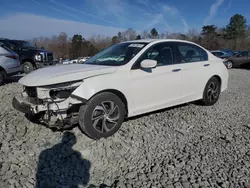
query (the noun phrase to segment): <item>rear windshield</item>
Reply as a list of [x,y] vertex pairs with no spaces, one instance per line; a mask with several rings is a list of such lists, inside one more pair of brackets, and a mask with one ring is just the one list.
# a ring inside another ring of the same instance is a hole
[[0,46],[9,52],[14,52],[12,50],[7,47],[4,43],[0,42]]

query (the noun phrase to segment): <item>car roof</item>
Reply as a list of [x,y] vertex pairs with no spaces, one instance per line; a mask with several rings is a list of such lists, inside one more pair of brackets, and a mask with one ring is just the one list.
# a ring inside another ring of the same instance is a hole
[[133,40],[122,42],[124,43],[128,42],[133,43],[139,43],[137,42],[141,43],[139,42],[144,43],[149,43],[156,42],[154,43],[163,42],[183,42],[192,44],[199,45],[195,43],[190,41],[177,39],[140,39],[138,40]]

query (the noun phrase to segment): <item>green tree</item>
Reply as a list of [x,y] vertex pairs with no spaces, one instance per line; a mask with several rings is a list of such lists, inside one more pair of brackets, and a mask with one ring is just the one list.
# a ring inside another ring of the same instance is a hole
[[111,43],[113,44],[111,45],[116,44],[120,41],[118,41],[118,36],[113,36],[112,39]]
[[139,36],[138,34],[136,37],[136,40],[140,40],[141,38],[140,34]]
[[81,56],[82,47],[82,43],[84,39],[82,36],[83,35],[79,35],[77,34],[73,36],[71,46],[71,59],[73,59],[77,58]]
[[202,33],[201,34],[205,36],[210,36],[208,35],[212,36],[210,35],[216,35],[216,31],[217,27],[214,25],[206,25],[202,27]]
[[179,36],[181,40],[188,40],[189,39],[187,35],[183,34],[179,34],[181,35]]
[[230,22],[229,23],[226,27],[224,31],[225,31],[227,40],[228,39],[236,39],[245,37],[247,25],[247,21],[245,17],[239,14],[236,14],[230,18]]
[[202,30],[201,35],[203,35],[203,43],[204,43],[203,45],[207,48],[211,50],[212,49],[218,48],[217,47],[218,44],[217,39],[217,27],[214,25],[206,25],[202,27]]
[[122,33],[120,32],[119,31],[117,35],[118,39],[117,37],[119,43],[120,41],[121,43],[122,37]]
[[153,28],[150,33],[152,34],[150,35],[154,38],[157,38],[158,36],[158,31],[154,28]]

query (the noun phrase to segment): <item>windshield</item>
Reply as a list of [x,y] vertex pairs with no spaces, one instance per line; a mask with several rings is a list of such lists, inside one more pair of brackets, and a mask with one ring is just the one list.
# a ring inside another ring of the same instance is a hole
[[21,42],[22,47],[25,48],[36,48],[34,45],[26,41],[22,41],[24,42]]
[[97,54],[86,61],[85,64],[102,65],[115,66],[119,66],[123,65],[127,63],[139,52],[149,43],[132,43],[126,42],[128,43],[121,43],[113,45],[110,47],[98,53]]

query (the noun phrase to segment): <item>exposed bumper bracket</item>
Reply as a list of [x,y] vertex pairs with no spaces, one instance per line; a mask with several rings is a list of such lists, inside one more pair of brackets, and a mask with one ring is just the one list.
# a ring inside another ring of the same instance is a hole
[[13,107],[17,110],[23,113],[31,113],[32,111],[31,112],[31,108],[30,104],[28,104],[22,101],[15,97],[13,97],[12,102]]

